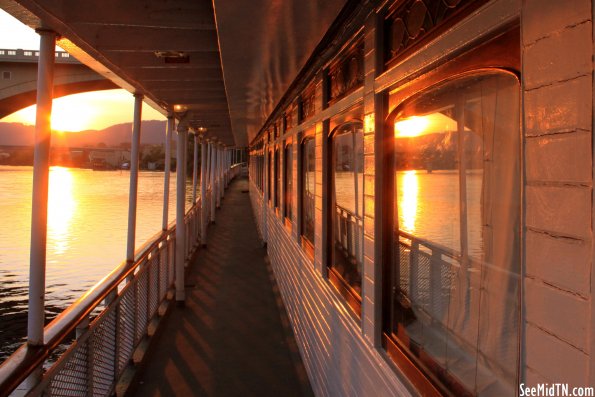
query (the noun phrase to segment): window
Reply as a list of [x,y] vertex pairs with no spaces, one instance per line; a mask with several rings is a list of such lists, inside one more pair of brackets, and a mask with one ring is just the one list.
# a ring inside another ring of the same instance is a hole
[[362,280],[363,244],[363,124],[360,120],[343,124],[337,127],[331,135],[332,174],[330,178],[332,199],[331,210],[332,225],[329,229],[332,236],[332,249],[329,265],[329,278],[342,294],[357,314],[361,312],[361,284]]
[[400,348],[440,387],[456,394],[496,396],[516,394],[518,380],[520,289],[520,221],[521,185],[519,111],[519,83],[515,75],[495,70],[456,79],[417,95],[397,108],[394,125],[394,168],[396,204],[394,208],[393,258],[388,277],[389,310],[385,327],[387,345]]
[[274,204],[275,208],[279,208],[280,204],[280,197],[279,192],[281,184],[280,160],[279,155],[279,149],[275,147],[274,156]]
[[258,169],[258,175],[260,188],[261,192],[264,192],[265,181],[264,174],[264,154],[262,150],[261,151],[259,156]]
[[291,222],[292,216],[292,208],[293,186],[293,146],[291,141],[289,141],[285,144],[284,151],[284,211],[283,211],[285,218]]
[[315,141],[314,137],[307,137],[302,144],[302,179],[301,206],[302,210],[301,215],[301,233],[306,246],[312,251],[309,253],[313,255],[314,239],[315,202]]
[[268,186],[267,191],[269,203],[269,205],[272,205],[273,189],[273,151],[269,149],[268,154],[268,162],[266,171],[267,173],[267,184]]

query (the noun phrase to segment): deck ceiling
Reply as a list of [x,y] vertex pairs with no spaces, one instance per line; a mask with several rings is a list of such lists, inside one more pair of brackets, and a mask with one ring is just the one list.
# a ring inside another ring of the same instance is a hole
[[[346,0],[193,0],[86,0],[0,0],[0,7],[33,28],[52,29],[60,35],[59,45],[88,66],[131,92],[142,93],[150,105],[166,114],[176,105],[184,105],[191,128],[206,127],[208,136],[217,138],[226,145],[243,147],[253,138],[287,89],[343,6]],[[189,62],[171,63],[155,54],[181,53]]]

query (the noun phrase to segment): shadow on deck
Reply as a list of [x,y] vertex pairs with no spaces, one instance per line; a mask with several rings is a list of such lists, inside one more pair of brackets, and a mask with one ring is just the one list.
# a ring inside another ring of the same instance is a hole
[[221,209],[216,212],[216,223],[208,228],[208,247],[199,250],[186,278],[187,306],[173,308],[147,358],[145,366],[130,391],[139,396],[309,396],[313,395],[288,319],[271,270],[265,261],[266,253],[259,241],[248,194],[248,181],[242,177],[232,183],[226,192]]

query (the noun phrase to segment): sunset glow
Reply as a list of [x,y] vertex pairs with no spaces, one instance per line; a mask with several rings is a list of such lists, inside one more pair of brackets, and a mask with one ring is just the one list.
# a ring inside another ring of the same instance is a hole
[[401,138],[408,137],[416,137],[422,134],[429,124],[429,120],[425,117],[420,117],[414,116],[407,119],[402,120],[395,123],[395,137]]
[[[394,134],[395,138],[412,138],[424,135],[439,133],[453,132],[458,130],[456,121],[442,113],[437,112],[435,113],[428,114],[421,116],[412,116],[395,122],[394,129]],[[465,131],[469,131],[469,127],[464,127]]]
[[[115,124],[131,122],[133,114],[133,95],[124,90],[118,89],[114,90],[98,91],[72,95],[58,98],[53,101],[52,116],[52,129],[59,131],[65,131],[76,132],[86,130],[100,130]],[[30,125],[35,125],[36,106],[34,105],[11,114],[0,121],[5,122],[15,122]],[[165,116],[143,103],[142,120],[165,120]]]

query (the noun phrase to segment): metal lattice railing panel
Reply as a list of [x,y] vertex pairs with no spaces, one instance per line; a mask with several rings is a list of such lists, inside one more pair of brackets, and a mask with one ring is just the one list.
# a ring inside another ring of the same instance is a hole
[[149,320],[157,311],[160,298],[159,295],[159,258],[158,252],[154,251],[150,260],[148,269],[149,293],[149,301],[148,314]]
[[135,346],[135,323],[136,315],[135,310],[136,306],[135,297],[135,288],[126,288],[121,297],[118,303],[118,319],[117,340],[118,362],[118,374],[121,374],[130,360]]
[[147,312],[148,306],[148,287],[149,283],[148,276],[147,267],[143,266],[137,274],[138,279],[136,284],[137,300],[136,314],[137,316],[135,340],[135,345],[138,344],[144,335],[148,324],[148,316]]
[[168,271],[167,284],[170,285],[173,283],[174,279],[175,257],[175,239],[173,236],[168,242]]
[[410,295],[410,289],[409,285],[410,279],[410,249],[399,243],[399,284],[400,288],[406,295]]
[[169,260],[168,251],[167,246],[168,248],[167,242],[162,242],[162,248],[159,253],[160,258],[159,265],[159,299],[162,300],[165,296],[168,286],[168,281],[167,277],[168,273]]
[[92,394],[95,396],[110,396],[115,386],[116,378],[115,374],[116,350],[116,311],[111,308],[106,311],[91,325],[92,331],[92,335],[89,340],[91,363],[92,361]]
[[63,362],[58,363],[63,365],[51,379],[45,393],[47,395],[58,397],[79,397],[77,396],[86,397],[89,393],[89,351],[87,341],[73,345],[69,350],[62,358]]

